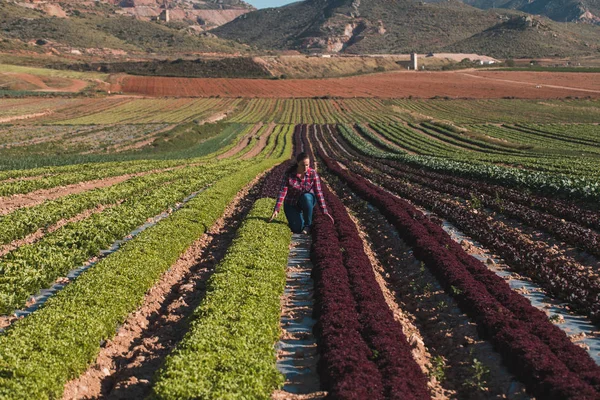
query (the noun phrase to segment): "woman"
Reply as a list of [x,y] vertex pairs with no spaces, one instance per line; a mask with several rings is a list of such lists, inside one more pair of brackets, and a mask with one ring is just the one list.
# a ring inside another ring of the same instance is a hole
[[322,192],[321,187],[320,179],[316,171],[310,167],[310,159],[306,153],[300,153],[296,158],[297,164],[288,169],[284,175],[283,180],[276,205],[270,221],[277,217],[282,204],[289,226],[293,233],[310,233],[312,222],[313,209],[317,201],[318,201],[323,213],[329,217],[333,223],[333,220],[327,209]]

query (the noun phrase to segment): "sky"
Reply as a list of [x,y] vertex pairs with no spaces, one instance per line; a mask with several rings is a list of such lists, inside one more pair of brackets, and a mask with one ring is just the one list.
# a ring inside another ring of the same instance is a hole
[[297,1],[298,0],[244,0],[248,3],[259,9],[264,8],[281,6],[292,2]]

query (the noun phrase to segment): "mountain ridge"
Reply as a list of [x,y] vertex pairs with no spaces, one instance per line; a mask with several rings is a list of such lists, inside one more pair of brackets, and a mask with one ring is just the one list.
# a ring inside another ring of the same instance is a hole
[[280,7],[250,12],[212,31],[216,36],[265,49],[296,50],[307,52],[344,53],[362,54],[371,53],[406,53],[415,51],[421,53],[448,51],[485,54],[496,57],[547,57],[597,54],[599,49],[600,27],[592,25],[561,24],[543,17],[533,17],[518,11],[493,9],[482,10],[456,0],[432,3],[403,0],[307,0]]

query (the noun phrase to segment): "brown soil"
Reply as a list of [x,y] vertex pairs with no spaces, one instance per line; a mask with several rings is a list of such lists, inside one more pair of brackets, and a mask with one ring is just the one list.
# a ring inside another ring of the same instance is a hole
[[[38,76],[26,73],[5,73],[5,75],[9,75],[35,86],[37,91],[44,92],[80,92],[88,86],[88,82],[83,81],[83,80],[67,78],[54,78],[55,83],[61,82],[59,85],[53,85],[52,83],[53,79]],[[48,83],[52,84],[49,86]]]
[[163,363],[165,358],[184,336],[188,329],[188,318],[204,298],[207,281],[219,261],[223,258],[241,223],[257,197],[261,175],[244,188],[227,207],[224,214],[208,231],[192,244],[173,266],[163,275],[158,283],[148,291],[141,307],[130,315],[118,331],[116,336],[105,344],[93,365],[77,379],[66,384],[63,399],[87,399],[96,398],[121,399],[145,398],[150,392],[152,376]]
[[[425,346],[423,338],[417,327],[413,324],[414,316],[407,315],[396,301],[396,298],[385,279],[386,272],[374,251],[368,236],[365,232],[365,228],[346,206],[346,208],[352,220],[357,226],[362,241],[365,252],[369,258],[375,274],[376,279],[381,289],[388,306],[393,312],[395,320],[400,323],[404,334],[413,348],[412,353],[413,357],[423,372],[426,376],[431,368],[431,355]],[[446,393],[446,391],[437,379],[433,376],[429,376],[428,387],[434,400],[449,399],[453,393]]]
[[216,157],[219,160],[232,157],[244,149],[249,143],[251,138],[255,136],[262,126],[262,122],[259,122],[253,127],[251,131],[242,138],[238,143],[238,144],[226,152]]
[[135,150],[151,145],[156,139],[159,134],[166,132],[176,127],[178,125],[170,125],[166,127],[157,131],[151,132],[151,137],[143,139],[137,142],[127,144],[121,147],[117,146],[108,149],[109,151],[116,152],[122,152],[131,150]]
[[[22,239],[16,240],[8,244],[0,245],[0,257],[1,257],[12,251],[13,251],[19,247],[37,242],[47,234],[51,233],[70,223],[84,220],[94,214],[101,213],[107,208],[115,206],[116,204],[110,205],[100,205],[92,209],[87,210],[69,219],[63,219],[48,227],[38,229],[38,230]],[[1,321],[0,323],[0,329],[2,326]]]
[[367,124],[363,124],[363,128],[364,127],[370,131],[371,133],[382,141],[393,147],[397,148],[397,149],[407,153],[408,154],[416,154],[416,153],[406,149],[402,147],[397,144],[392,142],[372,128]]
[[273,131],[276,125],[273,121],[268,126],[265,132],[261,135],[256,144],[251,150],[242,157],[243,160],[247,160],[253,158],[259,154],[267,146],[267,142]]
[[499,73],[486,71],[464,72],[446,72],[402,71],[344,78],[271,80],[251,79],[179,78],[128,76],[122,78],[118,83],[120,88],[127,93],[142,94],[153,96],[181,96],[182,93],[189,97],[208,97],[212,96],[278,98],[306,98],[318,96],[332,96],[346,98],[361,97],[400,98],[410,96],[424,98],[437,96],[467,98],[500,98],[504,97],[527,98],[563,98],[569,96],[589,96],[600,99],[600,74],[586,73],[520,72],[521,71]]
[[[80,193],[94,189],[108,187],[125,181],[131,178],[147,175],[153,173],[158,173],[183,168],[187,166],[195,166],[201,163],[184,165],[170,168],[152,170],[136,173],[82,182],[75,184],[39,190],[24,194],[18,194],[6,197],[0,197],[0,216],[5,215],[19,208],[36,206],[48,200],[52,200],[63,197],[68,195]],[[36,176],[34,179],[40,178]]]
[[7,197],[0,197],[0,215],[4,215],[22,207],[30,207],[38,205],[48,200],[52,200],[69,195],[80,193],[94,189],[107,187],[112,185],[117,184],[136,176],[141,176],[150,172],[143,172],[145,173],[131,174],[83,182],[70,185],[56,187],[48,189],[43,189],[25,194],[18,194]]
[[[304,347],[300,354],[296,353],[295,354],[279,349],[277,353],[278,362],[289,360],[292,356],[297,363],[296,367],[301,369],[310,368],[312,373],[293,375],[293,383],[286,379],[286,384],[291,383],[296,387],[300,387],[305,394],[298,394],[283,390],[277,390],[272,393],[271,400],[284,400],[324,399],[328,393],[320,390],[320,382],[316,374],[318,359],[318,351],[316,342],[310,348]],[[281,317],[301,321],[307,317],[312,317],[313,310],[313,306],[299,305],[294,302],[294,288],[281,297]],[[286,287],[299,287],[298,280],[302,278],[294,278],[290,276],[291,274],[307,272],[312,268],[312,264],[309,265],[305,264],[301,266],[287,266],[287,278]],[[282,322],[281,327],[282,332],[281,337],[282,340],[314,340],[314,335],[308,335],[304,332],[295,332],[286,330],[286,325]],[[294,247],[295,243],[291,243],[290,248]]]
[[578,73],[577,76],[572,76],[568,73],[538,72],[534,72],[520,71],[515,74],[513,71],[474,71],[466,74],[467,75],[474,76],[485,79],[489,81],[495,81],[513,83],[525,83],[530,85],[563,89],[569,89],[576,88],[585,92],[596,93],[600,90],[600,79],[596,76],[589,77],[586,79],[584,73]]
[[[500,356],[493,348],[490,343],[481,339],[478,334],[476,325],[462,313],[452,298],[442,290],[435,277],[413,257],[411,248],[398,238],[395,228],[389,224],[381,213],[360,201],[338,181],[329,177],[329,181],[344,204],[350,208],[360,223],[360,228],[382,268],[379,273],[389,290],[386,299],[393,299],[405,317],[419,333],[430,356],[429,361],[433,363],[429,368],[441,378],[441,382],[436,384],[443,388],[443,394],[452,398],[467,399],[528,399],[523,386],[504,367]],[[467,384],[474,378],[473,366],[476,358],[489,371],[483,384],[485,391],[477,390]],[[419,337],[415,336],[411,339],[409,332],[408,339],[417,344]]]
[[27,119],[40,117],[49,115],[53,113],[53,111],[52,110],[48,110],[40,113],[35,113],[22,115],[18,115],[9,117],[0,118],[0,123],[5,123],[14,121]]

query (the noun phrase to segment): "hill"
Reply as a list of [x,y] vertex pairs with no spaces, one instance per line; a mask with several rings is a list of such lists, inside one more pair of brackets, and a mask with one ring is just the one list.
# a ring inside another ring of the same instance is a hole
[[[182,22],[193,27],[197,30],[208,30],[228,22],[243,14],[256,9],[242,0],[132,0],[97,0],[96,3],[101,3],[113,7],[108,12],[123,15],[129,15],[141,20],[149,21],[159,19]],[[99,9],[93,6],[94,2],[85,2],[73,0],[29,0],[29,2],[16,2],[19,6],[39,10],[50,16],[66,18],[73,14],[86,13],[98,13]]]
[[[230,53],[245,51],[244,46],[203,33],[198,34],[189,30],[184,24],[149,22],[118,14],[115,6],[106,3],[78,4],[77,8],[71,10],[65,4],[63,9],[68,11],[67,17],[50,16],[43,10],[22,7],[3,0],[0,4],[0,51],[24,50],[30,52],[54,54],[84,54],[105,56],[132,53],[151,53],[172,54],[186,52],[197,53],[201,52]],[[83,7],[87,8],[85,12],[77,11]]]
[[531,14],[542,15],[557,21],[564,22],[584,22],[596,24],[600,24],[600,0],[462,0],[466,3],[482,9],[499,8],[504,8],[518,10]]
[[[310,52],[377,53],[379,54],[394,53],[445,51],[457,48],[466,53],[481,53],[503,58],[507,53],[514,57],[531,57],[530,49],[535,49],[535,56],[554,56],[558,54],[568,56],[598,54],[600,28],[593,26],[584,27],[561,24],[542,18],[534,18],[540,23],[534,27],[529,27],[527,22],[520,22],[524,14],[510,10],[482,10],[454,0],[437,3],[426,3],[407,0],[396,1],[392,0],[307,0],[282,7],[255,11],[244,15],[212,31],[217,36],[256,46],[260,48],[292,49]],[[545,34],[539,35],[541,25]]]
[[446,51],[459,52],[467,50],[490,54],[500,58],[516,58],[525,56],[534,58],[539,57],[566,57],[585,54],[587,49],[597,53],[600,30],[596,27],[584,24],[564,24],[545,19],[536,18],[528,16],[517,16],[489,28],[469,38],[446,47]]

